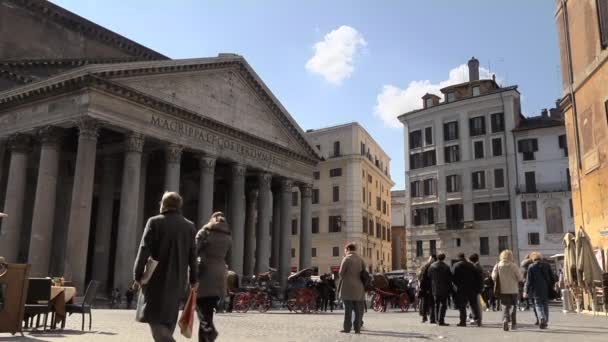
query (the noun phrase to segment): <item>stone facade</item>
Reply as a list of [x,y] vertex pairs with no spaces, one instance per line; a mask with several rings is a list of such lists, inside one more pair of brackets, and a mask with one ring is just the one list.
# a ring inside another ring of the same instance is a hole
[[[306,134],[311,144],[315,146],[324,159],[315,169],[315,175],[312,188],[312,218],[313,222],[312,235],[312,266],[318,268],[319,273],[337,272],[344,254],[344,245],[348,242],[355,242],[358,248],[358,252],[364,259],[370,270],[374,272],[391,270],[391,213],[390,190],[394,184],[390,177],[390,158],[359,123],[351,123],[342,125],[314,130],[308,130]],[[300,242],[300,209],[301,203],[294,201],[292,216],[293,231],[292,242],[292,270],[297,268],[302,249]],[[295,192],[293,197],[300,197]],[[370,224],[374,227],[370,232]]]
[[[64,49],[85,64],[95,44],[103,44],[105,51],[131,51],[140,61],[101,61],[67,73],[57,69],[43,78],[31,79],[38,65],[66,65],[64,58],[56,61],[52,46],[46,60],[29,64],[30,52],[2,57],[17,61],[0,61],[0,72],[9,65],[13,73],[20,72],[26,82],[4,82],[5,91],[0,93],[0,196],[3,210],[9,214],[0,227],[0,250],[9,262],[31,262],[33,276],[64,275],[82,292],[90,279],[100,280],[104,287],[117,287],[124,290],[132,278],[132,267],[145,218],[158,213],[158,201],[165,190],[179,191],[184,199],[184,215],[201,225],[207,221],[212,211],[226,211],[234,241],[229,264],[239,274],[268,271],[271,248],[251,248],[271,245],[270,221],[280,222],[278,233],[271,236],[282,249],[272,266],[278,267],[283,286],[290,271],[289,247],[292,187],[311,187],[313,170],[320,158],[302,130],[244,59],[232,53],[211,58],[172,60],[104,29],[45,1],[33,1],[34,7],[15,0],[12,10],[0,7],[0,18],[15,21],[15,15],[27,15],[27,21],[40,28],[52,26],[49,39],[38,37],[32,47],[49,44],[77,26],[61,27],[62,23],[81,22],[84,38],[95,40],[89,45]],[[310,221],[310,196],[304,191],[301,218]],[[88,36],[91,30],[115,38],[100,42]],[[55,11],[65,20],[43,21],[40,16]],[[310,249],[310,239],[303,239],[304,247]],[[303,267],[311,262],[304,258]],[[38,9],[47,5],[47,12]]]
[[392,251],[392,268],[395,270],[407,268],[407,249],[405,224],[406,220],[405,215],[407,215],[406,207],[407,199],[407,193],[403,190],[391,191],[391,219],[392,223],[391,228],[392,235],[391,239]]
[[[608,255],[608,183],[604,180],[608,179],[608,127],[606,118],[608,117],[608,96],[606,90],[608,80],[608,9],[605,1],[585,0],[575,1],[556,1],[556,11],[555,15],[560,47],[563,97],[560,105],[565,115],[565,123],[568,141],[570,171],[572,182],[572,199],[574,210],[575,227],[585,229],[595,247],[602,249],[604,256]],[[604,258],[604,270],[608,266],[608,258]]]

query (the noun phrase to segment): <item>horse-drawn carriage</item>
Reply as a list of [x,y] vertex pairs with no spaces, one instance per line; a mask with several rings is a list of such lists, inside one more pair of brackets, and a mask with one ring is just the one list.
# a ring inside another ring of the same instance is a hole
[[271,268],[268,272],[262,273],[249,279],[242,281],[246,285],[236,290],[234,296],[233,310],[240,313],[244,313],[251,309],[256,309],[262,313],[267,312],[272,306],[272,300],[278,298],[279,289],[280,287],[272,282],[272,277],[276,270]]
[[394,308],[399,308],[403,312],[407,312],[412,305],[416,310],[416,300],[415,291],[409,286],[409,282],[404,278],[388,278],[382,274],[375,274],[372,279],[372,289],[370,292],[372,297],[371,302],[371,306],[374,311],[381,312],[386,312],[389,304]]
[[286,301],[287,307],[290,311],[295,312],[309,313],[318,311],[317,301],[319,294],[311,277],[314,272],[311,268],[306,268],[292,275],[288,279],[288,287],[286,293]]

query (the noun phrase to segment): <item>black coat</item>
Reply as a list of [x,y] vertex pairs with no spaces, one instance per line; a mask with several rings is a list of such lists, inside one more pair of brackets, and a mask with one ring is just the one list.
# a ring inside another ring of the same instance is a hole
[[141,322],[160,324],[170,324],[175,325],[177,321],[180,301],[185,298],[189,270],[189,283],[194,284],[197,280],[196,268],[195,229],[194,224],[175,211],[169,211],[149,219],[145,228],[134,267],[134,279],[140,282],[147,261],[150,256],[159,262],[148,284],[141,289],[138,299],[136,319]]
[[432,284],[428,270],[430,267],[432,263],[428,261],[428,263],[424,265],[421,269],[419,276],[419,283],[420,291],[424,294],[431,294],[432,292]]
[[433,296],[446,296],[450,295],[453,291],[452,278],[452,273],[449,266],[442,261],[436,261],[429,267],[428,271],[429,277],[431,281],[431,287]]
[[453,270],[453,281],[457,289],[457,293],[465,295],[476,294],[480,293],[482,289],[482,272],[473,264],[465,260],[462,260],[455,263]]
[[529,266],[525,283],[525,288],[524,290],[530,298],[542,300],[549,300],[549,288],[555,286],[556,278],[553,273],[549,264],[543,261],[537,261]]

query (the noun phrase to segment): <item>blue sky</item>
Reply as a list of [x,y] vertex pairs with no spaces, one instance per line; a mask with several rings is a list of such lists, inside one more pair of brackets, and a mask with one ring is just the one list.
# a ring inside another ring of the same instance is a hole
[[479,59],[483,74],[495,73],[503,85],[517,84],[522,95],[522,109],[525,115],[537,115],[542,108],[551,107],[560,96],[559,54],[554,16],[555,0],[478,1],[473,0],[367,1],[273,1],[181,0],[115,1],[52,0],[57,4],[103,26],[173,58],[186,58],[214,56],[221,52],[234,52],[244,56],[304,130],[354,121],[360,122],[392,158],[391,173],[397,189],[404,188],[403,147],[403,129],[394,126],[396,114],[423,104],[417,97],[422,90],[436,89],[441,85],[457,81],[466,74],[466,69],[458,68],[472,56]]

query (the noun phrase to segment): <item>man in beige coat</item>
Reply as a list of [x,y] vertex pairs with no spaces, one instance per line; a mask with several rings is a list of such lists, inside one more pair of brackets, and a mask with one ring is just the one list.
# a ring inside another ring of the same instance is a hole
[[343,328],[340,332],[349,333],[353,325],[352,316],[353,310],[355,314],[354,325],[355,334],[359,334],[362,324],[365,296],[365,292],[364,285],[361,279],[361,273],[365,268],[365,264],[362,258],[356,254],[356,244],[350,243],[345,246],[345,256],[342,261],[339,273],[340,278],[338,288],[340,297],[344,303],[345,311]]

